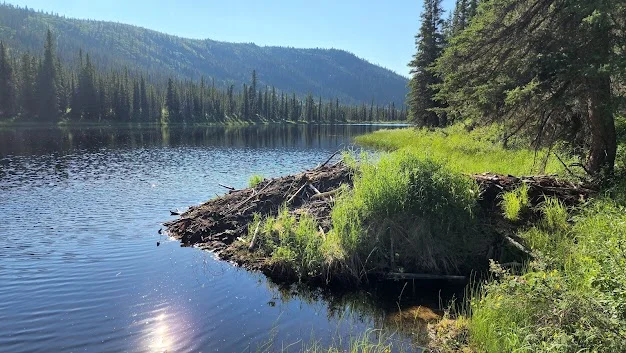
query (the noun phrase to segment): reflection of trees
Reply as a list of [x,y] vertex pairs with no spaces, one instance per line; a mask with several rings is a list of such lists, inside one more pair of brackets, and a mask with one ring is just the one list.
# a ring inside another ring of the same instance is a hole
[[13,128],[0,130],[0,155],[28,155],[55,152],[63,154],[75,150],[95,150],[105,147],[109,149],[159,147],[167,146],[218,147],[273,148],[312,148],[333,149],[339,144],[349,144],[355,136],[378,129],[374,126],[299,124],[260,124],[245,127],[231,126],[197,127],[187,126],[153,126],[143,127],[139,126],[77,127],[68,126],[44,128]]
[[427,326],[429,322],[436,320],[453,299],[461,297],[465,287],[443,282],[418,283],[412,282],[388,282],[380,283],[359,291],[338,289],[330,290],[325,290],[304,285],[280,285],[267,280],[267,286],[277,300],[284,304],[294,300],[299,300],[309,305],[325,302],[327,310],[327,319],[332,320],[342,319],[346,315],[363,323],[371,324],[373,329],[381,330],[376,335],[395,337],[399,342],[409,340],[416,345],[426,345],[428,337]]

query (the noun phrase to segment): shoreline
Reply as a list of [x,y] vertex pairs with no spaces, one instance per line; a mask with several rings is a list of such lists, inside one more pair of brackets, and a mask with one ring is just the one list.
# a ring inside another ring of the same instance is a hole
[[[351,287],[388,280],[439,280],[466,283],[470,275],[487,271],[489,260],[520,265],[528,260],[531,252],[514,234],[522,222],[510,222],[504,219],[499,210],[499,200],[504,193],[513,191],[521,185],[529,185],[530,208],[536,208],[549,197],[555,197],[565,204],[572,206],[592,196],[596,191],[548,176],[518,177],[485,173],[470,175],[471,179],[478,184],[480,196],[477,200],[485,239],[489,239],[480,256],[483,260],[472,259],[466,268],[452,273],[441,272],[405,273],[393,271],[365,273],[365,276],[356,276],[339,262],[331,263],[321,271],[308,276],[298,272],[298,268],[272,260],[272,254],[261,250],[259,244],[259,229],[263,227],[263,220],[277,217],[283,211],[297,221],[306,216],[312,217],[318,226],[315,236],[324,238],[333,230],[332,213],[336,198],[353,187],[354,171],[340,160],[332,165],[322,165],[298,174],[263,180],[256,186],[238,190],[232,189],[227,193],[197,206],[192,206],[177,219],[164,224],[168,235],[178,240],[185,246],[193,246],[215,253],[218,258],[249,270],[261,272],[274,281],[281,283],[303,283],[318,287]],[[538,216],[530,213],[524,222],[530,222]],[[296,223],[290,227],[299,227]],[[482,265],[476,266],[479,261]]]
[[374,121],[370,122],[352,121],[318,122],[296,121],[232,121],[209,123],[185,123],[181,122],[171,123],[145,122],[116,122],[112,121],[94,122],[83,122],[79,121],[71,122],[60,122],[56,123],[52,122],[24,121],[20,120],[14,121],[0,121],[0,129],[21,128],[156,128],[179,127],[201,128],[206,127],[239,127],[269,125],[334,125],[339,126],[343,125],[368,126],[411,127],[411,124],[407,122],[395,121],[391,122],[383,121]]

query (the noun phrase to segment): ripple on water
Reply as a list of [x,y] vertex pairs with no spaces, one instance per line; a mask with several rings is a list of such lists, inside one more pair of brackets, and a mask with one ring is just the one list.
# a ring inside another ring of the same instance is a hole
[[275,176],[299,171],[317,165],[353,136],[374,129],[370,127],[310,127],[179,130],[141,129],[97,129],[9,130],[0,132],[0,235],[0,345],[6,352],[95,351],[172,352],[185,351],[232,351],[255,350],[273,337],[276,344],[296,342],[302,337],[324,338],[346,326],[363,327],[370,319],[342,319],[331,315],[324,301],[298,298],[281,298],[279,291],[262,277],[214,260],[210,254],[191,248],[185,248],[157,234],[160,224],[170,218],[168,210],[197,204],[223,191],[216,183],[245,186],[250,175]]

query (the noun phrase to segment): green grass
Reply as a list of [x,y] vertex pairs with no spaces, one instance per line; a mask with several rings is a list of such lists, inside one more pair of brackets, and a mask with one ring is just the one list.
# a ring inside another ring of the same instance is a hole
[[248,185],[250,188],[254,188],[255,187],[265,179],[262,175],[256,174],[254,175],[253,175],[249,178]]
[[475,210],[478,192],[476,184],[470,178],[453,172],[437,162],[421,159],[414,154],[402,150],[382,157],[375,162],[365,160],[360,163],[355,177],[353,189],[344,193],[337,201],[332,212],[333,232],[346,254],[346,264],[357,278],[367,273],[391,271],[442,273],[455,273],[471,259],[482,236],[475,226]]
[[299,278],[307,278],[325,275],[334,264],[342,258],[342,252],[335,239],[324,234],[316,221],[308,214],[302,214],[297,217],[283,207],[275,217],[268,217],[262,220],[259,216],[249,227],[250,238],[258,231],[257,242],[260,252],[269,258],[273,264],[294,271]]
[[503,210],[504,217],[511,221],[519,221],[528,210],[530,205],[528,195],[528,188],[526,184],[523,185],[512,191],[503,193],[502,198],[501,206]]
[[543,208],[543,219],[535,226],[521,233],[537,254],[537,258],[523,275],[515,276],[505,272],[499,279],[485,285],[481,294],[473,298],[470,324],[471,340],[477,351],[492,352],[626,352],[626,233],[626,209],[609,199],[596,200],[577,210],[570,225],[568,211],[560,202],[548,199]]
[[[357,137],[356,140],[359,144],[389,151],[406,150],[422,159],[431,159],[444,164],[451,170],[462,173],[482,173],[487,172],[517,175],[526,175],[540,173],[565,175],[562,164],[546,150],[535,151],[527,149],[528,145],[520,142],[510,141],[510,148],[504,148],[499,141],[502,132],[496,127],[474,129],[470,132],[466,131],[463,125],[456,125],[448,128],[435,131],[413,128],[389,130],[380,130],[370,134]],[[562,156],[566,163],[571,160]]]

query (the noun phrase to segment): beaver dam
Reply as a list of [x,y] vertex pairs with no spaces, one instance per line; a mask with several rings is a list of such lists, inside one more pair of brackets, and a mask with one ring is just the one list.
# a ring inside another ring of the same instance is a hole
[[[309,282],[317,284],[362,284],[375,279],[435,279],[464,280],[471,272],[480,272],[487,268],[490,258],[512,268],[519,266],[532,255],[521,239],[515,237],[515,228],[535,218],[546,198],[554,198],[567,205],[573,205],[588,198],[594,191],[590,188],[551,176],[519,177],[491,174],[483,174],[467,176],[446,174],[436,166],[421,164],[405,173],[402,195],[385,195],[400,187],[383,178],[375,189],[368,189],[367,184],[385,173],[387,179],[407,171],[372,169],[368,172],[362,172],[341,162],[327,163],[301,173],[262,181],[253,187],[239,190],[232,189],[225,194],[198,206],[192,206],[177,219],[165,224],[168,234],[186,245],[213,251],[220,258],[250,269],[261,271],[273,280],[284,282]],[[527,211],[516,221],[504,219],[501,206],[503,194],[519,191],[523,187]]]

